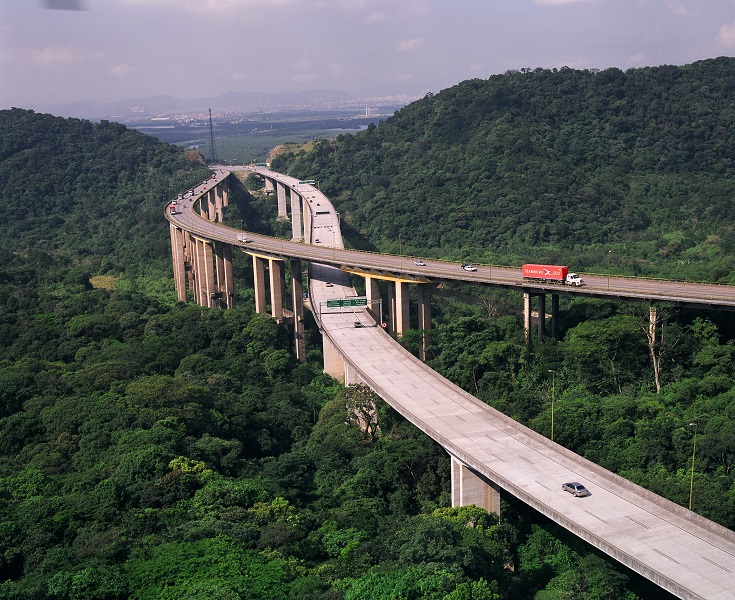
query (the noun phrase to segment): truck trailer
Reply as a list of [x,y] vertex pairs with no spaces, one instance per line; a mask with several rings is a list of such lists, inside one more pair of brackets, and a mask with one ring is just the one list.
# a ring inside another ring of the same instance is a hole
[[575,286],[581,286],[584,282],[577,273],[570,273],[567,266],[546,265],[536,264],[524,264],[522,267],[522,276],[524,280],[531,280],[544,283],[557,283]]

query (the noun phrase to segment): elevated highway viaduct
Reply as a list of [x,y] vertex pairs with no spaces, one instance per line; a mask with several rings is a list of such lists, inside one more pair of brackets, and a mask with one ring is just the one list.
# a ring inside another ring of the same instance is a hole
[[[391,336],[375,324],[376,279],[393,281],[389,309],[393,330],[398,333],[407,325],[406,288],[412,282],[426,289],[435,278],[517,287],[525,294],[565,293],[734,308],[735,290],[730,287],[601,277],[578,289],[526,284],[515,269],[478,266],[477,272],[465,272],[456,264],[425,260],[426,266],[413,266],[413,259],[344,250],[337,214],[328,199],[312,185],[266,169],[256,169],[276,195],[281,216],[292,220],[293,241],[246,233],[248,241],[237,240],[244,233],[221,224],[222,210],[228,204],[227,170],[219,169],[210,181],[203,182],[165,213],[170,223],[175,282],[181,300],[186,302],[188,286],[201,306],[232,307],[231,249],[247,252],[253,259],[257,311],[267,312],[264,270],[269,270],[270,312],[274,317],[294,321],[297,354],[303,361],[302,261],[309,263],[309,301],[323,337],[325,370],[349,383],[364,382],[415,425],[439,443],[451,455],[452,505],[474,504],[499,513],[499,494],[508,492],[609,555],[679,597],[729,600],[735,597],[735,533],[619,477],[508,418],[455,386],[402,348]],[[364,307],[336,302],[356,298],[350,274],[365,276],[367,294]],[[582,481],[593,495],[575,499],[560,488],[565,481]],[[284,311],[284,261],[291,261],[291,312]],[[430,324],[429,294],[419,294],[420,317]],[[290,215],[286,205],[287,195],[291,204]]]

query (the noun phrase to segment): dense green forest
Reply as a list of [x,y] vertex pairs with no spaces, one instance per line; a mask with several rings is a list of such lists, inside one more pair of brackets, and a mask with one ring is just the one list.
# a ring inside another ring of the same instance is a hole
[[573,269],[735,283],[735,140],[732,129],[735,118],[735,58],[717,58],[688,65],[605,70],[537,69],[466,81],[404,107],[392,117],[362,133],[323,140],[304,151],[289,151],[272,158],[273,169],[319,180],[320,188],[335,202],[355,246],[362,244],[398,254],[400,236],[405,252],[511,266],[535,261],[569,265]]
[[[344,388],[322,373],[317,334],[310,331],[308,363],[300,366],[291,355],[287,331],[266,316],[254,314],[246,261],[238,263],[238,306],[231,312],[177,304],[170,273],[168,229],[161,201],[207,175],[198,155],[189,154],[116,124],[67,120],[16,109],[0,112],[0,181],[4,214],[0,247],[0,594],[1,599],[248,598],[660,598],[666,595],[510,498],[504,498],[501,521],[475,508],[449,509],[449,462],[445,452],[378,400],[379,430],[368,436],[350,421],[354,408],[375,399],[365,388]],[[555,370],[556,440],[680,503],[687,504],[693,434],[688,422],[697,422],[695,510],[726,525],[735,526],[733,345],[720,335],[716,315],[672,313],[665,344],[655,349],[664,359],[660,393],[654,388],[639,313],[598,302],[565,304],[564,340],[526,348],[512,297],[484,290],[458,288],[436,295],[436,328],[432,364],[477,396],[548,434],[551,385],[548,369]],[[275,228],[275,205],[235,184],[229,219],[244,219],[247,228]],[[373,143],[390,121],[360,135],[314,146],[317,152],[341,152],[342,143]],[[432,247],[411,239],[411,247],[442,255],[468,251],[465,245]],[[387,233],[374,236],[355,219],[353,233],[377,244],[390,243]],[[420,112],[444,92],[403,109]],[[373,156],[363,151],[366,162],[382,160],[379,145]],[[441,139],[425,147],[439,154]],[[301,172],[317,173],[308,163]]]

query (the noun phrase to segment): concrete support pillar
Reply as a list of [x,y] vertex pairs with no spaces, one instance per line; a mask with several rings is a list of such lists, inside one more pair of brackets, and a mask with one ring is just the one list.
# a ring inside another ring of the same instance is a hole
[[300,240],[304,237],[302,230],[301,201],[301,198],[292,188],[290,191],[290,200],[292,224],[292,240]]
[[183,231],[184,251],[184,259],[188,288],[194,292],[195,303],[196,301],[196,285],[194,267],[196,261],[195,254],[195,240],[191,234],[187,231]]
[[229,206],[229,187],[228,180],[226,179],[220,183],[220,187],[222,195],[222,205],[225,207]]
[[408,283],[399,281],[395,281],[395,296],[396,318],[396,334],[401,337],[410,327],[408,288]]
[[231,245],[222,243],[215,242],[216,270],[216,274],[217,278],[216,285],[219,296],[218,306],[224,309],[228,309],[234,307],[234,283],[232,271],[232,256]]
[[397,328],[396,307],[396,300],[395,287],[389,283],[388,288],[388,329],[391,334],[395,333]]
[[344,363],[344,385],[347,386],[355,384],[364,384],[364,382],[360,376],[352,366],[348,363]]
[[179,302],[187,302],[186,273],[184,255],[184,232],[173,224],[170,224],[170,231],[174,279],[175,286]]
[[212,309],[215,305],[215,299],[214,297],[216,290],[214,279],[214,265],[212,248],[211,243],[200,239],[196,239],[196,278],[198,285],[198,304]]
[[265,259],[253,255],[254,290],[255,296],[255,311],[258,313],[263,313],[267,312],[266,305],[265,272]]
[[283,319],[283,299],[285,286],[284,263],[278,260],[269,259],[270,294],[271,316],[281,322]]
[[302,197],[303,230],[304,239],[306,243],[312,243],[314,238],[312,230],[312,219],[311,210],[308,202],[306,197]]
[[365,280],[366,295],[368,311],[378,324],[380,324],[382,318],[380,304],[380,300],[379,283],[377,279],[367,276],[366,275]]
[[543,340],[545,328],[546,315],[545,306],[545,294],[538,294],[538,310],[537,333],[537,338],[540,343]]
[[278,214],[278,218],[283,219],[287,219],[288,217],[286,207],[286,189],[283,183],[277,182],[276,185],[277,198]]
[[214,208],[215,216],[214,220],[218,222],[223,222],[223,210],[224,206],[223,195],[223,188],[221,184],[218,184],[212,191],[214,198]]
[[526,345],[530,345],[531,317],[531,294],[528,292],[524,292],[524,336]]
[[274,180],[271,179],[267,177],[264,177],[264,189],[265,193],[272,193],[274,190]]
[[200,216],[205,219],[210,220],[209,214],[209,210],[208,193],[205,192],[200,198],[199,201],[200,211],[199,209]]
[[475,505],[484,509],[489,513],[500,515],[500,487],[486,480],[453,456],[451,456],[451,477],[452,507]]
[[329,340],[325,334],[323,337],[323,348],[324,366],[323,371],[337,380],[345,382],[345,363],[333,345]]
[[291,277],[292,301],[294,321],[294,347],[297,360],[302,363],[306,362],[306,356],[304,332],[303,286],[301,272],[302,268],[300,259],[290,259]]
[[552,302],[551,315],[551,335],[553,339],[558,340],[559,338],[559,295],[552,293],[551,298]]
[[418,284],[418,309],[419,329],[423,331],[422,340],[422,344],[419,350],[419,360],[426,361],[426,349],[431,345],[431,337],[430,333],[431,327],[431,288],[429,284]]
[[209,203],[209,210],[208,208],[209,219],[214,222],[218,222],[218,216],[216,206],[216,186],[208,191],[206,195]]

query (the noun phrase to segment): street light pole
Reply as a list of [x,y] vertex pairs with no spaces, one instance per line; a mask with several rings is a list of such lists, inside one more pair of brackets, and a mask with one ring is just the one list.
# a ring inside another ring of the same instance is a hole
[[548,372],[552,373],[552,391],[551,414],[551,440],[553,443],[554,437],[554,407],[555,385],[555,371],[551,369],[548,369]]
[[695,459],[696,445],[697,425],[697,421],[693,422],[690,422],[689,425],[694,427],[693,447],[692,455],[691,470],[690,485],[689,506],[689,510],[692,511],[693,499],[693,491],[694,469]]

